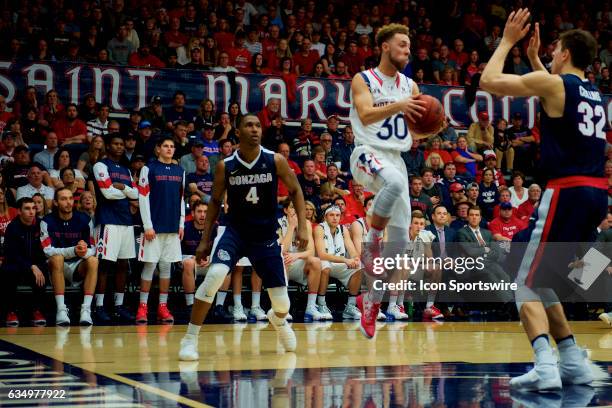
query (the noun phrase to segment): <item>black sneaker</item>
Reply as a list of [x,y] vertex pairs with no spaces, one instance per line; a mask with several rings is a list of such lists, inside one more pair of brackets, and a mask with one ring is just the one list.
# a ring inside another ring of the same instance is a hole
[[115,322],[122,323],[127,323],[131,324],[133,323],[135,319],[135,315],[134,315],[126,308],[122,305],[118,305],[120,306],[115,306],[113,317],[115,321]]
[[111,318],[110,317],[105,310],[103,306],[96,306],[94,310],[93,316],[92,316],[94,321],[96,322],[96,325],[106,325],[110,323],[111,322]]
[[227,314],[223,305],[216,305],[213,310],[213,320],[218,323],[228,323],[231,321],[232,317]]

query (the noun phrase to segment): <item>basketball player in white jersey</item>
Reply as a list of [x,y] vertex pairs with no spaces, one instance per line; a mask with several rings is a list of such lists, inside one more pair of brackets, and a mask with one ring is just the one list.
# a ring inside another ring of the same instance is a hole
[[[355,138],[355,149],[351,156],[351,170],[355,180],[377,194],[373,204],[371,225],[366,238],[366,246],[363,258],[368,273],[372,276],[371,269],[373,259],[380,256],[383,231],[387,229],[387,241],[393,245],[387,245],[384,256],[393,256],[406,250],[410,215],[410,200],[407,171],[400,153],[410,149],[413,138],[406,123],[405,114],[412,120],[418,119],[425,110],[424,103],[412,97],[419,94],[418,85],[401,73],[410,59],[410,41],[407,27],[399,24],[389,24],[381,28],[376,35],[376,42],[381,50],[381,59],[378,67],[358,73],[353,78],[351,87],[352,101],[350,119]],[[367,294],[356,299],[361,312],[361,330],[368,339],[374,337],[376,320],[384,292],[371,289]],[[382,275],[375,278],[387,278]],[[427,137],[422,135],[414,138]]]

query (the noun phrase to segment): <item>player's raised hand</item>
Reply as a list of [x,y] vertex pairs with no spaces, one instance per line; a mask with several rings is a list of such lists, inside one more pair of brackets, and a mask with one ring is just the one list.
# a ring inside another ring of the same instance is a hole
[[531,24],[528,22],[530,18],[530,11],[526,8],[522,8],[512,12],[509,16],[505,26],[502,41],[506,41],[512,44],[516,43],[524,37],[529,31]]
[[196,263],[201,266],[206,262],[211,252],[212,248],[210,240],[204,239],[202,239],[197,247],[195,257],[196,255]]
[[412,121],[419,119],[426,110],[425,106],[427,102],[416,98],[411,97],[401,100],[402,110],[405,115]]
[[527,51],[527,55],[530,61],[535,60],[539,58],[539,50],[541,45],[540,38],[539,27],[539,23],[535,22],[534,31],[529,41],[529,45]]

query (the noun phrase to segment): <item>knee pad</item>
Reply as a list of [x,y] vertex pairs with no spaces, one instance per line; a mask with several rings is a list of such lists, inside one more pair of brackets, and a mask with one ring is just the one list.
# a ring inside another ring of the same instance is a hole
[[395,204],[399,197],[407,193],[408,186],[404,185],[405,177],[402,177],[396,169],[388,168],[383,168],[378,174],[382,181],[382,187],[376,195],[373,205],[373,212],[379,216],[387,218],[391,216]]
[[152,281],[154,272],[157,265],[154,263],[149,262],[145,262],[141,274],[141,279],[147,281]]
[[519,313],[524,303],[532,301],[538,301],[542,303],[545,309],[547,309],[555,305],[560,303],[559,299],[555,292],[551,289],[545,288],[538,288],[532,289],[526,286],[522,285],[517,288],[515,295],[517,309]]
[[171,275],[171,270],[172,264],[167,262],[159,262],[159,275],[160,279],[170,279]]
[[195,298],[208,303],[212,303],[215,295],[222,285],[224,280],[230,269],[227,265],[217,263],[210,265],[204,280],[199,286],[195,293]]
[[382,256],[387,257],[394,258],[397,254],[401,254],[405,253],[408,247],[409,232],[408,228],[402,228],[392,225],[388,225],[386,229],[387,233],[387,241],[384,246]]
[[283,286],[283,287],[268,288],[268,293],[274,312],[280,313],[284,314],[289,312],[290,304],[287,287]]

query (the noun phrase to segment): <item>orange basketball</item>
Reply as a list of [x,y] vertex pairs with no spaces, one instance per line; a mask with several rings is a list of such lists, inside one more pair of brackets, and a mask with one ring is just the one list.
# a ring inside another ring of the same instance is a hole
[[422,114],[421,118],[416,119],[416,121],[411,121],[406,115],[406,121],[411,131],[417,134],[426,135],[437,133],[440,129],[445,118],[445,114],[442,105],[438,99],[429,95],[420,94],[414,98],[424,101],[426,103],[425,107],[426,111]]

